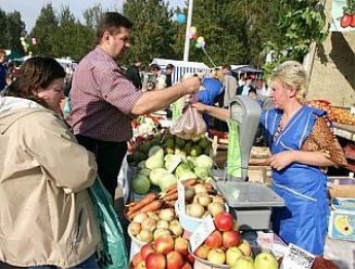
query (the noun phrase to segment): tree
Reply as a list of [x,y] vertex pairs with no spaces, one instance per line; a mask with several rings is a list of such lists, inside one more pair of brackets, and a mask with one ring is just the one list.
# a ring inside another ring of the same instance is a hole
[[55,14],[53,7],[51,3],[50,3],[45,6],[43,6],[40,12],[39,16],[36,21],[35,26],[32,31],[30,36],[37,38],[37,54],[53,56],[52,47],[54,45],[51,41],[50,36],[54,33],[58,26],[58,21]]
[[102,7],[101,4],[98,4],[84,11],[83,15],[85,20],[85,25],[93,29],[95,29],[96,28],[101,17],[103,13]]
[[0,31],[0,48],[3,49],[8,48],[9,42],[7,39],[7,16],[5,11],[1,10],[1,7],[0,10],[0,26],[1,24]]
[[23,51],[23,48],[21,44],[20,37],[22,36],[24,29],[24,23],[21,19],[21,14],[17,11],[15,11],[8,14],[7,15],[7,38],[8,42],[7,47],[12,50],[19,51]]
[[168,10],[168,4],[161,0],[127,0],[123,6],[123,12],[134,24],[134,30],[131,37],[132,41],[132,46],[131,51],[127,58],[131,62],[133,61],[134,57],[139,56],[146,62],[150,62],[152,59],[157,57],[174,59],[176,57],[173,45],[175,41],[175,33],[176,31],[173,26],[172,19],[173,14],[171,10]]

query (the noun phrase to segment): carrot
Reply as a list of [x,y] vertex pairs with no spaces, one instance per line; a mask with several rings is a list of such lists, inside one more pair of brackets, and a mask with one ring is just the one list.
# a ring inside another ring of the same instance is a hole
[[165,201],[172,201],[177,200],[178,196],[178,195],[177,191],[176,193],[169,194],[164,196],[162,199]]
[[165,204],[167,208],[175,208],[175,206],[176,200],[174,201],[165,201]]
[[158,195],[154,193],[151,193],[146,196],[146,197],[139,201],[134,205],[129,207],[128,209],[128,213],[130,212],[134,212],[139,210],[144,207],[144,206],[149,204],[153,201],[158,197]]
[[165,191],[166,194],[171,193],[177,191],[177,184],[172,184],[174,185],[169,186]]
[[148,204],[147,204],[138,210],[134,212],[131,212],[127,213],[128,218],[132,219],[136,214],[140,213],[144,213],[157,210],[161,208],[163,204],[163,201],[159,200],[155,200]]
[[182,182],[184,186],[192,186],[196,185],[199,181],[198,179],[194,178],[185,180]]

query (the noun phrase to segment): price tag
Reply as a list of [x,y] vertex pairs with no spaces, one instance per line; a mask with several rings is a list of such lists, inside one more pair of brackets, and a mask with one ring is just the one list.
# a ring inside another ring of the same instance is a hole
[[205,240],[215,229],[215,227],[214,222],[211,216],[206,216],[208,217],[203,218],[203,221],[198,228],[191,236],[189,240],[190,240],[190,247],[192,252],[196,252],[195,251]]
[[185,207],[185,189],[184,185],[180,182],[178,182],[177,185],[178,193],[178,197],[177,201],[180,214],[186,214]]
[[311,268],[313,264],[315,259],[315,255],[312,254],[299,247],[292,244],[290,244],[286,253],[286,254],[283,259],[280,269],[309,269]]

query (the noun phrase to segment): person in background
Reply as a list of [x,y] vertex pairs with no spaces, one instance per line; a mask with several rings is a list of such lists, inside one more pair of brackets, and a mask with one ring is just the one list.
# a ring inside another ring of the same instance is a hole
[[[275,108],[264,111],[261,117],[261,123],[265,129],[267,141],[272,155],[268,161],[272,169],[272,189],[285,200],[285,207],[274,208],[272,217],[273,229],[286,243],[292,243],[315,255],[323,255],[327,229],[327,225],[329,210],[327,194],[327,178],[323,168],[330,166],[347,166],[343,151],[336,138],[329,127],[330,123],[324,111],[303,105],[306,88],[306,73],[301,63],[293,61],[286,61],[277,67],[273,72],[270,78],[271,91],[270,96]],[[226,120],[229,116],[228,110],[196,103],[194,105],[199,111],[221,119]]]
[[[223,86],[222,82],[223,80],[223,76],[222,72],[218,69],[214,69],[211,73],[209,77],[204,78],[202,84],[202,88],[197,94],[197,101],[207,105],[215,105],[217,101],[218,96],[222,93],[223,93]],[[203,116],[206,123],[208,130],[211,125],[210,121],[210,117],[208,115],[204,114]]]
[[140,72],[142,65],[142,61],[138,58],[137,58],[134,64],[128,67],[126,73],[126,75],[127,79],[131,81],[136,88],[138,90],[142,89],[142,82]]
[[242,95],[247,96],[249,92],[249,91],[252,87],[252,77],[249,75],[248,77],[247,75],[244,85],[238,87],[237,90],[237,95]]
[[227,64],[224,64],[222,67],[222,73],[224,77],[223,81],[224,89],[224,107],[227,108],[229,107],[230,102],[236,95],[236,91],[238,86],[237,81],[237,79],[232,75],[231,66]]
[[162,72],[160,66],[156,64],[152,64],[151,66],[150,64],[150,70],[152,73],[154,77],[154,86],[153,90],[158,90],[166,88],[166,77]]
[[166,72],[165,77],[166,75],[166,82],[165,80],[166,87],[171,87],[173,84],[173,80],[172,73],[173,73],[175,68],[174,65],[170,64],[169,63],[166,67]]
[[95,260],[95,254],[101,244],[101,236],[92,202],[87,190],[94,182],[97,176],[97,166],[94,155],[78,144],[74,136],[60,116],[60,101],[64,98],[63,91],[65,74],[64,70],[56,60],[51,58],[34,57],[24,62],[15,81],[10,85],[6,95],[0,99],[0,145],[1,149],[0,160],[1,169],[0,178],[0,267],[5,268],[13,266],[18,266],[24,268],[72,268],[95,269],[99,268]]
[[1,49],[0,50],[0,93],[6,86],[6,79],[7,69],[5,65],[6,59],[6,54],[5,50]]
[[132,136],[132,128],[130,123],[133,116],[142,115],[166,108],[169,104],[186,95],[197,92],[201,83],[199,78],[193,77],[164,90],[159,90],[143,92],[137,89],[126,77],[123,71],[116,63],[130,47],[130,30],[133,26],[132,22],[118,12],[108,12],[103,14],[97,29],[97,47],[84,57],[79,63],[74,74],[70,97],[72,105],[72,111],[67,118],[79,142],[89,150],[95,153],[98,164],[98,172],[103,184],[114,199],[117,183],[117,179],[123,159],[127,150],[127,142]]

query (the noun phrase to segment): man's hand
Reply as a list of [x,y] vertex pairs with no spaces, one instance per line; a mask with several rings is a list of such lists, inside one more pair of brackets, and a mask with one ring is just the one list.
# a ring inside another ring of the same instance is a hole
[[203,104],[198,102],[199,103],[192,103],[191,106],[195,108],[198,112],[203,113],[205,113],[206,109],[207,106]]
[[186,79],[181,82],[181,86],[183,86],[186,91],[186,94],[192,94],[198,92],[198,89],[199,91],[201,85],[201,81],[200,78],[196,77],[192,77],[187,79]]

